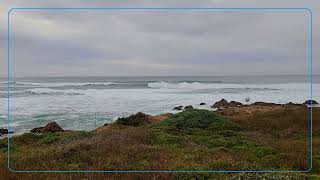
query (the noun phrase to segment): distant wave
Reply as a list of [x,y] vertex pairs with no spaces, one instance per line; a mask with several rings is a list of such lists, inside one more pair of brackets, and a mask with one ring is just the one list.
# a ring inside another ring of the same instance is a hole
[[[113,84],[112,82],[100,83],[93,82],[95,83],[88,82],[84,83],[45,83],[27,82],[20,82],[10,81],[10,84],[14,84],[17,88],[19,85],[26,86],[31,86],[48,87],[56,87],[73,86],[107,86]],[[0,82],[0,84],[8,84],[8,82]]]
[[[2,81],[4,82],[0,82],[0,84],[8,84],[8,81]],[[15,84],[17,82],[13,81],[9,81],[11,85],[12,84]]]
[[83,91],[79,90],[71,89],[65,90],[61,90],[46,88],[37,88],[33,89],[30,89],[25,91],[29,94],[39,95],[46,94],[59,94],[76,95],[82,95],[83,93]]
[[207,84],[196,82],[187,82],[173,83],[169,83],[162,81],[160,82],[154,82],[148,83],[148,87],[152,88],[163,89],[204,89],[213,88],[212,84]]

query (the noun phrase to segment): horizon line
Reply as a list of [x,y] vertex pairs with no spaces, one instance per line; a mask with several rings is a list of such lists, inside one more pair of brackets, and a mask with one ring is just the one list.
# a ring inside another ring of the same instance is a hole
[[[267,74],[265,75],[110,75],[92,75],[84,76],[86,75],[64,76],[16,76],[10,75],[11,78],[57,78],[76,77],[224,77],[243,76],[241,77],[250,76],[310,76],[310,74]],[[319,76],[320,74],[312,74],[312,76]],[[0,76],[0,78],[6,78],[9,76]]]

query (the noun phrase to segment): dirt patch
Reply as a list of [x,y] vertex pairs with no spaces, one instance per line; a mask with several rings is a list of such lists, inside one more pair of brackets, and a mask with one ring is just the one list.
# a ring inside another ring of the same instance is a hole
[[160,122],[164,120],[173,114],[171,113],[166,113],[164,114],[153,116],[150,115],[149,117],[152,122]]
[[249,105],[251,106],[247,106],[233,107],[220,110],[216,111],[222,115],[227,116],[238,116],[236,117],[243,116],[247,116],[258,112],[262,112],[262,113],[266,112],[270,112],[276,110],[282,109],[285,106],[279,105],[266,106],[258,105]]

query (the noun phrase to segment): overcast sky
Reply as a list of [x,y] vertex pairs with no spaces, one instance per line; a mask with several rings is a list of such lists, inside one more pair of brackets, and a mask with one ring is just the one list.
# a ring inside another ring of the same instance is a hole
[[[13,76],[77,76],[168,75],[235,75],[308,74],[309,42],[309,23],[310,13],[304,10],[286,11],[282,10],[272,11],[225,11],[203,10],[132,10],[86,11],[13,10],[11,14],[11,33],[12,39],[11,70]],[[79,1],[72,4],[59,1],[51,1],[51,3],[43,3],[27,0],[25,1],[4,1],[1,5],[0,31],[1,49],[2,56],[0,76],[6,76],[7,72],[6,65],[7,11],[12,7],[308,7],[313,9],[314,20],[318,16],[319,4],[312,1],[305,1],[305,4],[290,0],[278,4],[274,2],[262,3],[258,6],[254,5],[255,1],[241,1],[245,3],[251,2],[250,6],[228,3],[221,0],[201,1],[201,4],[196,4],[191,1],[163,1],[153,4],[144,1],[116,2],[107,1],[86,3]],[[319,74],[320,66],[317,49],[319,43],[318,24],[314,22],[314,73]]]

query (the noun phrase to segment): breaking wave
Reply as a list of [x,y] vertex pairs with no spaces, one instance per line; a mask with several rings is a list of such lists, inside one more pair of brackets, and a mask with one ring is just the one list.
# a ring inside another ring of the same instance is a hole
[[152,88],[163,89],[224,89],[228,88],[247,89],[252,89],[250,88],[259,89],[259,88],[266,89],[274,89],[272,88],[268,88],[263,86],[257,85],[250,85],[232,84],[225,84],[213,83],[215,84],[209,83],[190,82],[171,83],[160,81],[162,82],[156,82],[148,83],[148,87]]

